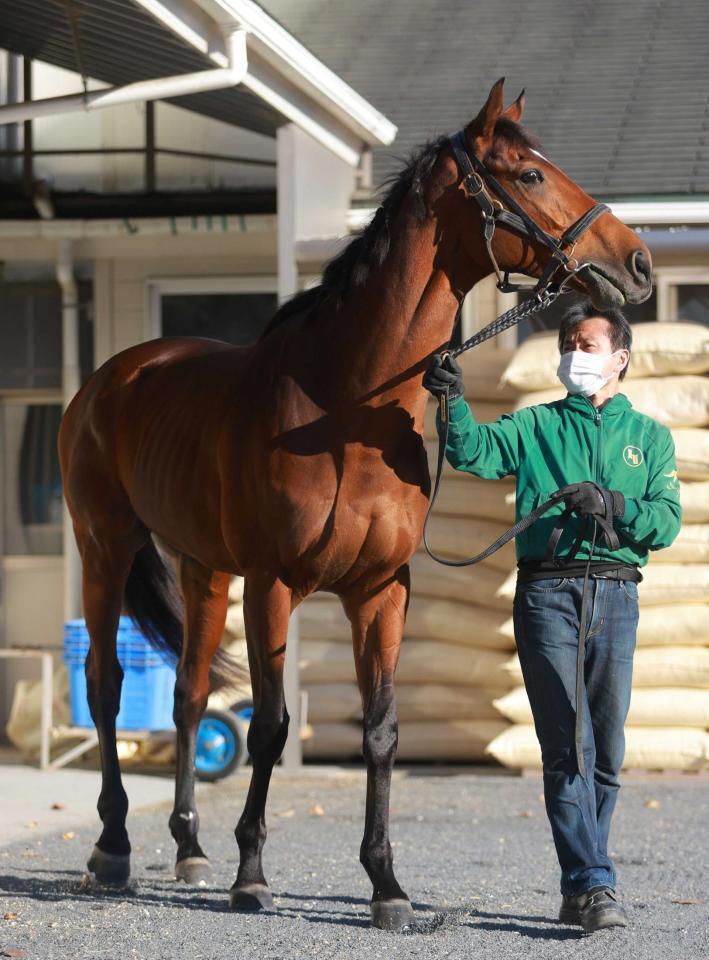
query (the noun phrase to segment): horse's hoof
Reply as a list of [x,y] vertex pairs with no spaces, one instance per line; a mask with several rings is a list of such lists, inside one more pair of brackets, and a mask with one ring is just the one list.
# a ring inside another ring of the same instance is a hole
[[96,878],[99,883],[111,885],[124,885],[128,882],[130,875],[130,855],[109,854],[103,851],[96,845],[87,863],[87,868]]
[[195,856],[193,857],[188,857],[176,862],[175,869],[175,879],[179,881],[181,880],[190,885],[203,885],[210,879],[212,871],[211,865],[207,857]]
[[244,912],[275,912],[272,895],[267,885],[252,883],[232,887],[229,894],[230,905],[231,909]]
[[414,919],[414,912],[409,899],[397,899],[393,900],[374,901],[370,904],[371,920],[373,926],[377,928],[392,931],[398,931],[410,925]]

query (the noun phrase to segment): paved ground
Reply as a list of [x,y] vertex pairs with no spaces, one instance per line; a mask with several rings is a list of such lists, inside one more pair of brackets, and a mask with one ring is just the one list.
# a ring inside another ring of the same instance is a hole
[[[71,830],[84,823],[93,824],[97,822],[96,803],[100,787],[100,774],[98,770],[77,768],[42,771],[23,762],[15,751],[0,746],[0,782],[1,786],[0,847],[7,845],[19,836],[39,836],[46,832],[55,834]],[[134,809],[169,801],[174,793],[174,780],[166,776],[152,776],[130,773],[125,775],[124,782]]]
[[709,956],[706,808],[709,796],[708,778],[629,780],[622,793],[615,824],[613,848],[631,926],[583,937],[576,928],[559,926],[552,920],[558,907],[557,873],[537,777],[398,774],[393,787],[393,838],[399,878],[417,907],[418,926],[407,934],[388,934],[368,926],[369,885],[357,859],[363,819],[364,779],[358,771],[324,775],[317,772],[295,779],[275,777],[269,808],[270,833],[265,861],[280,912],[273,916],[242,916],[227,911],[226,891],[236,872],[236,847],[232,834],[248,782],[242,773],[220,784],[201,788],[202,837],[215,865],[215,885],[191,890],[171,879],[173,845],[167,827],[167,804],[145,808],[130,816],[134,877],[129,888],[116,894],[96,889],[84,881],[84,862],[97,834],[97,825],[77,818],[75,829],[56,828],[40,836],[28,829],[0,851],[0,957],[17,955],[39,960],[173,960],[179,958],[214,960],[299,960],[303,958],[465,958],[507,960],[517,957],[662,960],[700,960]]

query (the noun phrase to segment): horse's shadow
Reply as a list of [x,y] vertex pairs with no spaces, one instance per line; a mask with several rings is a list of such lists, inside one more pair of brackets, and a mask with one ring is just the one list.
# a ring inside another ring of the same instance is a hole
[[[74,900],[132,903],[138,905],[171,905],[179,908],[217,913],[231,913],[225,889],[205,888],[199,892],[187,887],[178,887],[174,881],[162,881],[158,878],[141,878],[121,888],[101,886],[93,882],[86,884],[85,875],[78,871],[63,870],[62,879],[0,875],[0,891],[9,896],[50,903]],[[561,941],[579,938],[578,929],[558,926],[555,920],[542,916],[487,912],[467,906],[443,911],[428,903],[412,902],[417,918],[403,932],[408,935],[433,935],[441,930],[456,927],[511,933],[537,940],[543,939]],[[277,905],[276,916],[298,918],[312,923],[370,928],[368,899],[343,895],[318,895],[298,894],[285,892],[275,894]],[[362,910],[351,912],[336,908],[348,905]],[[306,906],[312,902],[321,906]]]

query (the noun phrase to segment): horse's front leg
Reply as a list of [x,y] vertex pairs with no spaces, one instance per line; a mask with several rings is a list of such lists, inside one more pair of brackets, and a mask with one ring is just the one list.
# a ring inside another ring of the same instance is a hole
[[373,884],[373,893],[370,907],[373,925],[385,929],[400,929],[412,921],[413,911],[408,898],[401,888],[394,874],[392,850],[389,839],[389,810],[391,777],[398,739],[398,726],[394,697],[394,674],[398,660],[409,592],[409,571],[407,565],[397,571],[394,579],[378,590],[367,585],[358,585],[357,589],[343,598],[343,605],[352,625],[354,656],[364,713],[363,753],[367,768],[367,791],[365,829],[359,857]]
[[177,845],[175,877],[190,883],[199,883],[210,875],[211,867],[198,841],[199,819],[194,798],[196,737],[198,727],[209,696],[209,668],[223,633],[228,601],[229,575],[206,568],[196,560],[183,556],[180,560],[180,578],[185,606],[184,634],[182,654],[177,669],[174,706],[174,719],[176,727],[177,762],[174,809],[168,823]]
[[254,708],[247,739],[248,750],[252,760],[252,776],[244,809],[235,830],[240,856],[237,878],[230,891],[231,909],[254,912],[274,910],[272,896],[263,871],[262,852],[267,836],[265,813],[268,791],[273,767],[281,755],[288,735],[289,717],[284,699],[283,679],[288,623],[291,612],[291,590],[278,579],[250,575],[246,578],[244,609]]

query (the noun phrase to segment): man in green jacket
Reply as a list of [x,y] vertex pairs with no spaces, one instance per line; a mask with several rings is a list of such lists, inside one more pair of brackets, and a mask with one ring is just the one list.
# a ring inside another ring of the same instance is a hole
[[[456,468],[490,480],[514,474],[517,481],[516,516],[521,519],[561,488],[569,486],[568,497],[517,538],[518,576],[513,612],[516,643],[542,753],[546,807],[561,869],[561,922],[581,924],[586,932],[628,922],[615,896],[616,873],[608,852],[608,837],[625,747],[623,728],[629,705],[638,614],[637,587],[649,551],[669,546],[680,531],[681,515],[673,440],[666,427],[635,411],[620,390],[630,359],[633,334],[620,310],[598,311],[587,301],[570,308],[559,328],[559,379],[569,392],[563,400],[522,409],[491,424],[477,424],[464,397],[462,372],[455,360],[434,356],[423,383],[436,397],[449,390],[449,434],[445,457]],[[580,773],[575,749],[576,663],[584,574],[590,557],[590,574],[585,649],[585,690],[582,704],[584,777]]]

